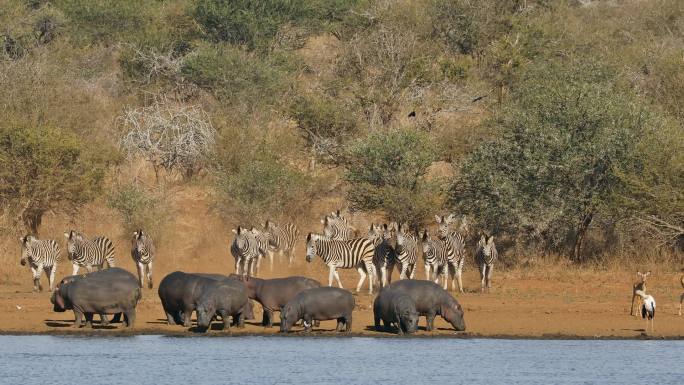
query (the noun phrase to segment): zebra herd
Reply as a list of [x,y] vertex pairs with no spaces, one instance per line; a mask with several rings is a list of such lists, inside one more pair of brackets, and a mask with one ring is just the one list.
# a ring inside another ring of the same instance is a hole
[[[437,238],[431,238],[427,229],[420,233],[410,230],[408,225],[395,222],[381,225],[372,224],[366,236],[359,236],[358,232],[339,211],[324,216],[321,221],[323,228],[322,233],[309,233],[306,239],[306,261],[311,262],[318,255],[329,268],[328,286],[332,286],[334,279],[342,287],[338,269],[358,269],[359,279],[356,290],[360,290],[368,277],[369,292],[373,293],[373,285],[376,281],[383,287],[391,283],[391,275],[396,266],[402,279],[414,279],[419,248],[423,255],[427,280],[438,282],[441,276],[444,289],[448,288],[449,275],[452,279],[452,290],[463,291],[462,274],[466,253],[466,242],[469,226],[465,216],[459,220],[455,215],[435,216],[439,229]],[[230,251],[235,260],[235,272],[244,276],[257,276],[261,259],[268,255],[272,267],[274,251],[287,252],[292,264],[292,252],[298,233],[296,226],[288,223],[281,226],[267,220],[260,230],[253,227],[249,229],[239,226],[232,231],[235,235]],[[482,235],[474,253],[480,272],[482,292],[491,288],[491,274],[498,255],[493,236]],[[458,225],[457,230],[452,230],[453,225]]]
[[[67,256],[72,264],[72,275],[76,275],[82,266],[90,273],[95,267],[99,270],[106,266],[115,267],[114,246],[110,238],[99,236],[89,240],[82,232],[71,230],[63,234],[67,241]],[[30,234],[20,238],[22,252],[20,261],[21,265],[29,265],[32,273],[34,284],[33,291],[42,291],[40,280],[43,271],[47,274],[50,291],[54,291],[54,280],[58,264],[61,258],[61,250],[57,241],[53,240],[40,240]],[[155,251],[154,245],[149,235],[141,230],[133,232],[131,255],[138,268],[139,284],[143,287],[143,275],[146,271],[148,282],[148,287],[152,288],[152,263],[154,259]]]

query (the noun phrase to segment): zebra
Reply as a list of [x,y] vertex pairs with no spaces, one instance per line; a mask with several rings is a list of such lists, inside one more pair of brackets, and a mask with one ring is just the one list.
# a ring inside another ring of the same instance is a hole
[[54,280],[61,252],[57,241],[53,240],[40,240],[31,235],[27,235],[19,238],[22,249],[20,263],[23,267],[28,263],[32,273],[34,285],[33,290],[42,292],[43,289],[40,280],[43,270],[48,278],[50,291],[54,291]]
[[381,280],[380,281],[381,287],[384,287],[391,283],[391,278],[392,272],[396,263],[396,253],[394,248],[390,244],[391,235],[387,224],[384,224],[383,226],[373,224],[372,223],[368,234],[369,238],[373,239],[375,247],[374,263],[376,267],[376,271],[379,271]]
[[342,217],[339,209],[338,211],[325,216],[326,217],[320,221],[324,226],[324,234],[328,239],[335,240],[347,240],[356,238],[355,229],[351,226],[350,226],[346,218]]
[[99,270],[103,267],[105,262],[107,262],[108,267],[115,267],[114,254],[114,246],[108,238],[101,236],[88,241],[83,233],[71,230],[64,234],[67,239],[67,244],[68,258],[72,261],[73,271],[72,275],[76,275],[80,267],[85,267],[88,272],[92,272],[94,266]]
[[409,228],[408,224],[398,224],[395,222],[391,222],[389,226],[390,233],[392,234],[395,239],[396,264],[398,265],[400,272],[400,279],[414,279],[416,270],[416,265],[418,253],[418,241],[419,237],[417,233],[411,233],[407,231]]
[[[448,265],[449,273],[452,277],[452,290],[455,291],[455,282],[458,282],[459,291],[463,294],[462,274],[465,258],[465,237],[458,232],[450,231],[449,224],[456,223],[455,215],[451,214],[447,217],[435,215],[436,222],[438,223],[439,227],[438,237],[443,241],[447,242],[453,251],[452,256],[448,261]],[[464,215],[460,228],[461,231],[465,230],[467,223]]]
[[273,260],[272,251],[279,251],[280,255],[287,253],[289,264],[292,264],[294,257],[294,250],[295,242],[299,235],[299,232],[295,224],[290,223],[286,223],[281,226],[269,220],[267,220],[262,226],[264,230],[262,231],[268,236],[268,243],[269,255],[271,262],[271,268],[273,264]]
[[376,276],[376,272],[373,260],[375,252],[375,248],[373,240],[365,238],[359,238],[341,241],[328,239],[325,235],[309,233],[307,237],[306,258],[306,262],[312,262],[314,257],[318,255],[329,268],[329,286],[333,285],[333,277],[337,280],[339,287],[343,288],[336,268],[342,268],[347,269],[356,267],[360,277],[355,291],[359,292],[368,272],[369,278],[369,291],[372,295],[373,289],[373,281]]
[[494,263],[498,257],[498,252],[494,240],[494,236],[487,237],[483,234],[478,242],[475,256],[475,260],[479,267],[481,280],[481,291],[484,292],[485,290],[489,291],[491,284],[491,275]]
[[424,230],[421,240],[422,246],[423,256],[425,264],[426,280],[432,280],[431,269],[434,273],[434,282],[438,284],[439,275],[441,275],[443,279],[443,287],[445,291],[447,289],[448,275],[448,261],[453,258],[453,250],[448,243],[439,239],[431,239],[427,230]]
[[152,272],[153,261],[156,253],[154,244],[150,236],[141,229],[133,232],[132,242],[131,257],[136,265],[139,278],[139,285],[142,289],[144,285],[144,275],[146,275],[148,282],[148,288],[153,289]]
[[260,231],[253,228],[247,230],[239,226],[231,231],[236,235],[231,246],[231,253],[235,260],[235,270],[236,274],[249,277],[254,276],[258,273],[260,259],[264,256],[267,251],[267,240]]

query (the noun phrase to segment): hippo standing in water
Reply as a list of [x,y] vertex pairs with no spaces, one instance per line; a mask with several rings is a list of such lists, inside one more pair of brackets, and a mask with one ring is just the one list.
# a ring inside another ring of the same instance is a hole
[[71,276],[62,280],[51,297],[51,301],[54,305],[54,311],[61,312],[73,309],[75,316],[74,327],[81,327],[81,320],[85,317],[87,327],[92,327],[93,314],[100,314],[105,325],[106,321],[106,314],[112,314],[123,313],[126,327],[130,327],[134,325],[136,313],[135,309],[141,297],[141,293],[135,276],[126,270],[119,268],[111,268],[105,270],[89,273],[84,276]]
[[278,311],[298,294],[303,291],[322,286],[319,282],[309,278],[297,276],[271,279],[262,279],[253,277],[245,278],[235,274],[230,274],[230,278],[242,280],[246,287],[249,298],[259,302],[263,308],[263,316],[262,325],[268,327],[272,327],[274,312]]
[[[170,325],[182,324],[186,327],[190,327],[192,312],[196,310],[198,301],[207,288],[218,281],[233,288],[246,296],[247,291],[244,284],[240,282],[218,274],[193,274],[176,271],[165,276],[162,280],[159,285],[158,293],[168,321]],[[243,315],[246,319],[253,318],[251,303],[248,302]]]
[[293,325],[302,318],[304,326],[306,332],[311,332],[313,321],[319,321],[337,319],[337,325],[336,330],[341,332],[343,327],[346,332],[350,332],[352,327],[352,313],[355,305],[355,301],[352,295],[349,291],[343,289],[331,287],[321,287],[307,290],[298,294],[281,309],[281,319],[280,332],[289,332]]
[[381,331],[380,320],[384,325],[384,329],[387,330],[392,326],[396,326],[398,334],[413,333],[417,330],[418,316],[415,301],[407,294],[401,291],[388,288],[383,288],[374,301],[373,306],[375,330]]
[[466,329],[463,310],[458,301],[451,296],[448,292],[434,282],[422,280],[402,280],[393,283],[388,286],[391,289],[399,291],[409,295],[415,302],[416,309],[420,316],[425,316],[427,323],[427,332],[432,330],[435,316],[440,315],[458,331],[463,331]]

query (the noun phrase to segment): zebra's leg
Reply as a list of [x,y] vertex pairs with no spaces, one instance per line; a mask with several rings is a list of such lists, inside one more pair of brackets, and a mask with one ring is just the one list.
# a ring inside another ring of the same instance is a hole
[[273,271],[274,261],[274,255],[273,251],[270,250],[268,251],[270,263],[270,271]]
[[[333,282],[333,278],[335,275],[335,267],[334,265],[330,265],[329,268],[329,284],[328,286],[332,287]],[[341,288],[341,285],[340,286]]]
[[53,290],[54,292],[54,281],[56,273],[57,268],[57,264],[56,262],[50,267],[49,280],[49,285],[51,293]]
[[337,281],[340,288],[342,288],[342,284],[337,269],[335,269],[334,275]]
[[464,293],[462,281],[462,269],[460,268],[459,267],[456,271],[456,277],[460,293]]
[[294,260],[294,247],[290,246],[287,251],[288,257],[288,265],[290,266],[293,264]]
[[430,268],[431,268],[430,264],[427,264],[426,262],[425,267],[426,280],[430,281],[431,279]]
[[237,258],[235,258],[235,274],[239,275],[243,274],[241,272],[241,258],[239,257]]
[[481,292],[484,292],[485,288],[486,270],[486,265],[487,264],[481,263],[479,267],[481,280]]
[[489,291],[491,287],[491,277],[493,269],[493,265],[489,265],[487,269],[486,284],[487,291],[489,292]]
[[448,264],[444,266],[443,265],[442,270],[443,288],[445,291],[448,290],[449,270],[449,266]]
[[40,281],[39,283],[40,275],[40,270],[37,269],[32,266],[31,265],[31,270],[33,281],[33,287],[32,291],[35,292],[37,292],[39,287]]
[[383,264],[380,268],[381,281],[380,282],[381,287],[383,287],[387,286],[387,267],[384,265]]
[[73,263],[72,266],[72,275],[76,275],[77,274],[79,269],[79,265],[75,263]]
[[682,314],[682,304],[684,301],[684,293],[682,293],[680,297],[680,301],[678,315],[681,316]]
[[400,279],[406,279],[407,277],[408,264],[406,263],[399,263],[400,277]]
[[415,264],[412,264],[410,270],[411,268],[410,279],[415,279],[415,276],[417,269]]
[[145,269],[144,265],[140,262],[136,262],[136,267],[138,275],[138,283],[140,288],[143,288],[144,286],[144,273]]
[[92,265],[86,265],[86,269],[88,273],[90,273],[94,270],[93,269]]
[[154,285],[153,284],[152,264],[152,261],[150,261],[147,265],[147,270],[148,288],[151,289],[152,289]]
[[[366,272],[364,271],[364,267],[358,265],[357,270],[360,276],[356,289],[356,292],[359,292],[366,278]],[[372,284],[371,282],[371,286],[372,288]]]

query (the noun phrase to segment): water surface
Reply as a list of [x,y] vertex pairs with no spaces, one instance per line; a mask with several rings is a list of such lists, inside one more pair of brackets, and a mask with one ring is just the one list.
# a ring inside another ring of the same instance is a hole
[[0,336],[0,384],[180,384],[421,384],[427,382],[482,384],[622,384],[644,383],[653,384],[684,384],[684,341],[628,341],[457,339],[418,338],[400,339],[356,337],[341,338],[261,337],[205,338],[200,337],[188,338],[142,335],[121,337],[44,336]]

